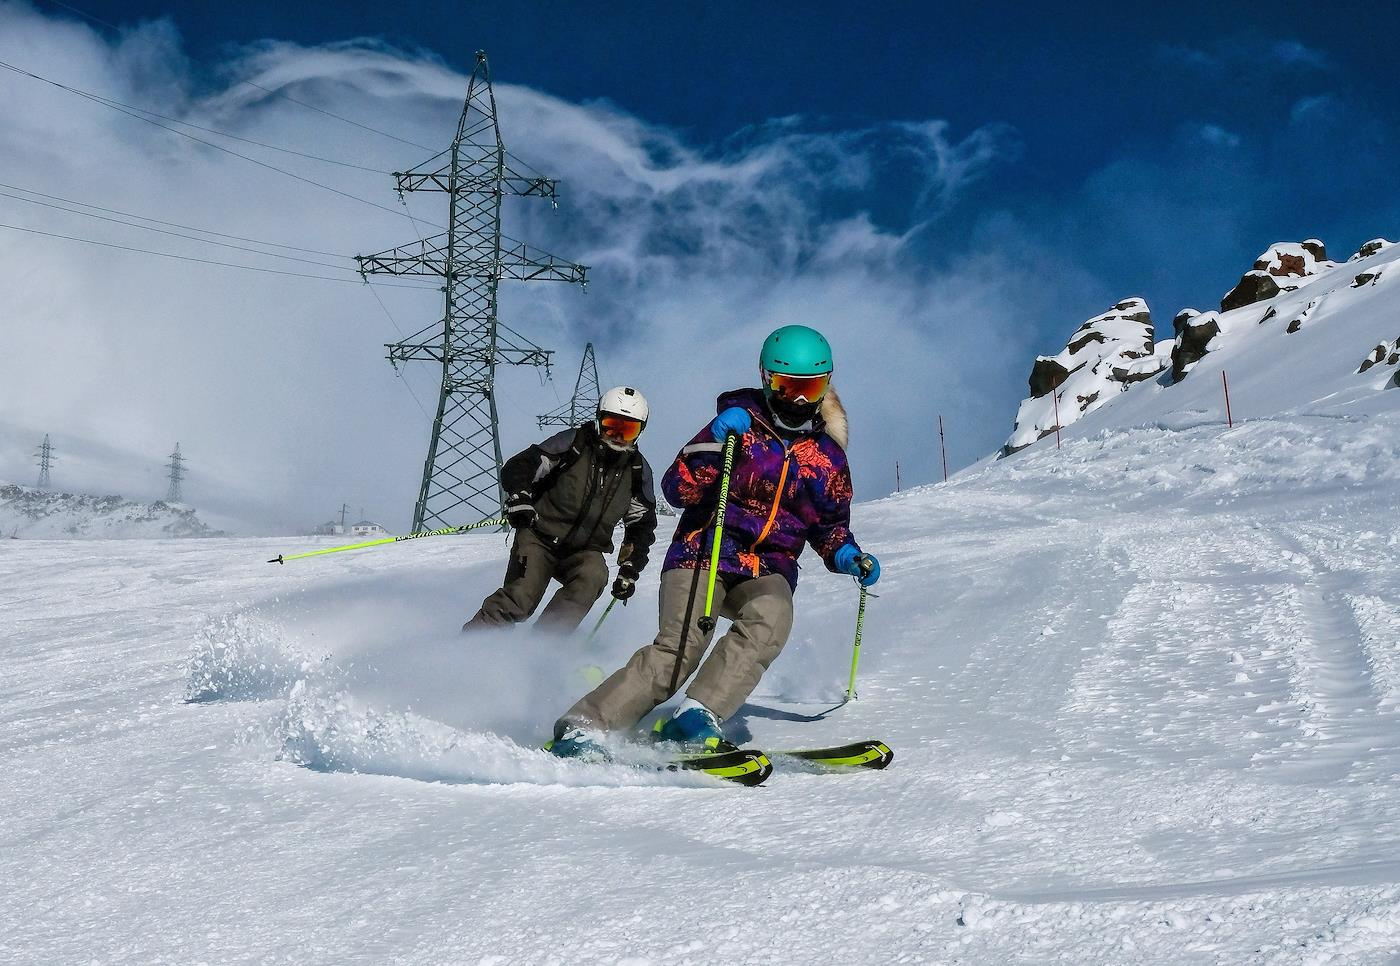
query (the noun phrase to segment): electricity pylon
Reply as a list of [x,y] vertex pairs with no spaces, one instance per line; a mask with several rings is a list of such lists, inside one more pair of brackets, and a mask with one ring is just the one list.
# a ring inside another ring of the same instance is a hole
[[33,456],[38,457],[40,472],[37,486],[41,489],[47,489],[51,487],[50,470],[51,464],[56,461],[51,443],[49,434],[46,434],[40,448]]
[[181,454],[179,445],[177,441],[174,452],[170,454],[169,473],[169,485],[166,498],[166,502],[177,503],[182,502],[181,484],[184,477],[184,471],[183,467],[184,459]]
[[552,280],[585,284],[587,269],[501,235],[500,207],[505,194],[555,198],[555,180],[520,174],[507,164],[485,52],[479,50],[452,147],[429,160],[420,170],[394,173],[398,191],[440,191],[448,194],[449,214],[447,232],[375,255],[356,257],[361,274],[434,275],[444,279],[445,308],[442,322],[428,325],[403,341],[386,346],[390,362],[431,361],[442,366],[441,391],[413,520],[414,532],[470,523],[501,514],[504,503],[499,477],[502,462],[494,379],[497,364],[549,366],[550,354],[498,321],[497,289],[501,280]]
[[552,412],[538,417],[538,427],[542,429],[553,426],[573,427],[595,416],[601,393],[594,348],[591,342],[586,345],[573,395],[568,403]]

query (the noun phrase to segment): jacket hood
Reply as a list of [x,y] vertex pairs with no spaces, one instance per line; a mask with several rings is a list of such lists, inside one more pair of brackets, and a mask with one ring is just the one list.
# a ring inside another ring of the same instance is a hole
[[[822,399],[818,414],[814,421],[814,431],[825,433],[845,451],[848,447],[849,431],[847,413],[834,386],[830,386]],[[716,413],[737,405],[771,424],[773,418],[761,389],[746,388],[723,393],[716,399]]]

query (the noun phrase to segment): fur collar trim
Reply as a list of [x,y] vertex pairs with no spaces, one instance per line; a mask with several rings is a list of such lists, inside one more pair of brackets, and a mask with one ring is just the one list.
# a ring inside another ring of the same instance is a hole
[[820,413],[826,433],[844,450],[848,449],[849,431],[847,413],[834,386],[829,387],[821,402]]

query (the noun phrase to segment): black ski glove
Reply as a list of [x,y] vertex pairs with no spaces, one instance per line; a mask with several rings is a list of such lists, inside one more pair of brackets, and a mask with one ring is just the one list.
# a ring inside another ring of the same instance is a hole
[[630,566],[624,565],[619,568],[619,573],[612,586],[612,596],[618,600],[625,603],[635,594],[635,583],[639,575]]
[[535,522],[537,516],[535,508],[528,504],[512,506],[507,511],[507,519],[511,527],[517,530],[523,530],[531,528]]

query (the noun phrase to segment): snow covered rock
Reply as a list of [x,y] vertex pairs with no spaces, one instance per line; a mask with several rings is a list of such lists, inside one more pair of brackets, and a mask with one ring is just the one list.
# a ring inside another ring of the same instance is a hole
[[1166,368],[1167,360],[1156,353],[1150,309],[1141,298],[1130,298],[1116,304],[1110,311],[1085,322],[1073,333],[1065,349],[1055,356],[1036,358],[1029,380],[1030,397],[1021,403],[1013,433],[1002,448],[1005,457],[1056,431],[1057,420],[1054,393],[1058,392],[1058,426],[1068,425],[1133,384],[1151,378]]
[[1381,343],[1375,346],[1356,370],[1357,374],[1363,374],[1377,367],[1390,370],[1389,377],[1381,382],[1382,388],[1400,387],[1400,337],[1388,343]]
[[1246,273],[1236,287],[1221,299],[1221,312],[1229,311],[1273,298],[1281,292],[1294,290],[1302,283],[1296,280],[1308,279],[1336,266],[1326,258],[1325,244],[1317,239],[1309,239],[1299,243],[1277,242],[1255,260],[1252,270]]
[[191,507],[159,501],[142,503],[126,500],[117,495],[99,496],[50,491],[10,484],[0,484],[0,534],[25,538],[61,538],[84,537],[107,538],[215,537],[226,535],[206,525]]
[[1203,314],[1192,308],[1182,310],[1173,320],[1175,339],[1171,350],[1172,382],[1179,382],[1194,364],[1207,353],[1209,343],[1220,331],[1218,313],[1212,312]]
[[1356,261],[1377,254],[1394,245],[1395,243],[1383,238],[1377,238],[1369,241],[1361,246],[1357,252],[1347,261]]
[[1244,275],[1234,288],[1221,299],[1221,311],[1228,311],[1261,301],[1268,300],[1279,294],[1282,290],[1273,276],[1265,270],[1252,270]]

